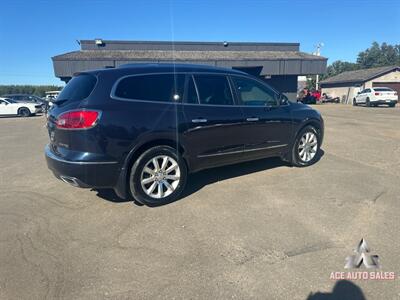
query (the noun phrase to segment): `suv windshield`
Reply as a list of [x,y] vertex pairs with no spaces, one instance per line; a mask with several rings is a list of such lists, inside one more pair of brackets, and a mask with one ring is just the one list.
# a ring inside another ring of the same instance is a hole
[[73,77],[63,89],[57,98],[56,102],[63,101],[80,101],[88,97],[92,91],[97,81],[96,77],[92,75],[88,74],[80,74],[79,76]]

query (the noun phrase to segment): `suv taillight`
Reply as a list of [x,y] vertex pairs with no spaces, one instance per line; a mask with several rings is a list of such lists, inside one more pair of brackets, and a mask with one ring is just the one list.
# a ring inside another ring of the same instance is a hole
[[74,110],[76,111],[71,111],[63,113],[59,115],[56,121],[56,127],[62,129],[88,129],[94,127],[99,119],[102,112],[90,110]]
[[379,96],[381,94],[379,92],[375,92],[375,96]]

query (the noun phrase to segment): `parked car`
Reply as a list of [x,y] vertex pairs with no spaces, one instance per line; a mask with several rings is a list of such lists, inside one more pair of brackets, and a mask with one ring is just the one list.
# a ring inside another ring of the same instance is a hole
[[398,101],[398,97],[397,92],[389,88],[385,87],[377,87],[373,88],[369,88],[365,89],[358,93],[356,97],[353,98],[353,105],[356,106],[360,104],[364,104],[369,107],[370,106],[377,106],[383,104],[391,106],[389,107],[394,107]]
[[51,143],[44,149],[48,166],[59,179],[77,187],[113,188],[120,197],[127,198],[131,195],[139,202],[149,205],[167,203],[178,198],[185,186],[189,173],[208,168],[269,157],[277,156],[299,167],[311,165],[317,161],[319,149],[323,140],[324,124],[321,114],[306,105],[289,102],[287,98],[259,79],[239,71],[208,66],[159,64],[140,64],[80,73],[72,78],[63,90],[49,113],[47,125]]
[[41,109],[41,105],[39,104],[34,103],[30,102],[18,102],[14,100],[6,98],[0,97],[0,115],[18,115],[24,117],[28,117],[37,113],[42,110]]
[[8,99],[11,99],[17,102],[26,103],[33,103],[40,104],[41,106],[41,111],[39,112],[45,112],[47,111],[48,105],[47,101],[46,101],[39,97],[35,95],[25,94],[8,94],[1,96]]

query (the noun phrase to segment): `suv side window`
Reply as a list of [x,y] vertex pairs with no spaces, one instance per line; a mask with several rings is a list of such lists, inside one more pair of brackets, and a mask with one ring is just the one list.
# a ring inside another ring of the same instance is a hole
[[366,93],[370,93],[371,91],[371,89],[367,89],[363,92]]
[[248,78],[236,76],[231,76],[232,80],[234,83],[239,99],[241,105],[250,106],[278,106],[278,101],[279,95],[273,90],[262,84],[254,80]]
[[200,75],[194,75],[195,80],[199,95],[201,104],[214,105],[234,105],[233,98],[228,80],[225,75],[216,75],[202,74]]
[[153,74],[149,75],[136,75],[123,78],[118,84],[113,95],[120,98],[135,100],[155,101],[162,102],[180,102],[183,97],[185,74]]

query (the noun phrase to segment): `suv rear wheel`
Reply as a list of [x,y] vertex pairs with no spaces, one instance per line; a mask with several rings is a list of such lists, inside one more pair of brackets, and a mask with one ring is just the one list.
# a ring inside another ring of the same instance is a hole
[[184,189],[187,177],[187,167],[180,155],[174,148],[167,146],[156,146],[148,150],[141,154],[134,164],[131,170],[129,183],[130,191],[134,199],[143,204],[151,206],[160,205],[172,202],[178,198]]

